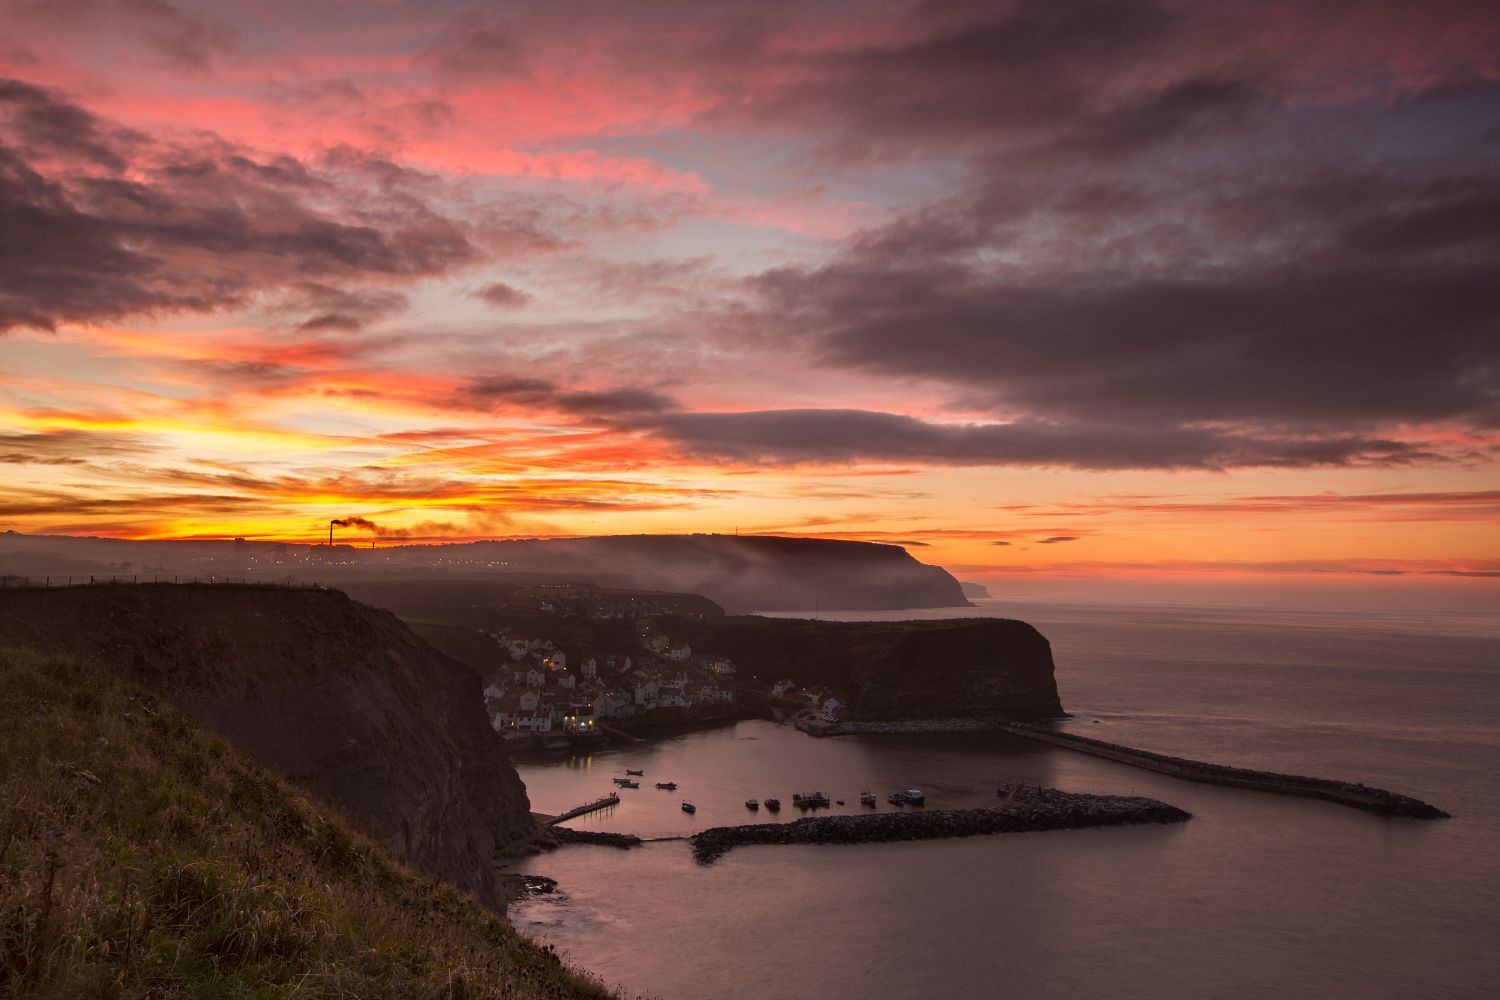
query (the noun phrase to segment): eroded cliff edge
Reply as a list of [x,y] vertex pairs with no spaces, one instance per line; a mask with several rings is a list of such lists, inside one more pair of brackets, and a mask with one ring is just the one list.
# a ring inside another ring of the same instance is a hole
[[699,622],[673,622],[673,639],[681,635],[697,647],[724,653],[734,658],[742,684],[751,674],[767,681],[786,676],[805,686],[826,686],[848,696],[854,719],[863,721],[994,716],[1023,721],[1050,719],[1064,714],[1057,692],[1050,643],[1032,625],[1012,619],[960,619],[889,622],[837,622],[740,616]]
[[494,909],[505,901],[490,861],[498,847],[531,833],[532,823],[526,791],[485,718],[479,678],[472,670],[431,648],[390,613],[358,604],[337,591],[256,586],[143,585],[0,591],[0,643],[83,656],[157,691],[243,749],[330,801],[420,870],[473,892]]

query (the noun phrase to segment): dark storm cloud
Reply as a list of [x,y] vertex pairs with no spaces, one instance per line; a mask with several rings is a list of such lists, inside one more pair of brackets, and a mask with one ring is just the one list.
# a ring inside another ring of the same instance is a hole
[[460,390],[453,404],[460,408],[488,410],[503,407],[531,407],[587,418],[609,420],[641,414],[650,414],[673,409],[678,404],[669,397],[653,391],[635,388],[600,390],[583,390],[566,388],[546,380],[524,377],[490,376],[473,379]]
[[1331,465],[1402,464],[1436,460],[1442,456],[1396,440],[1344,435],[1311,439],[1248,434],[1204,428],[1143,428],[1106,424],[1051,424],[1032,421],[986,424],[936,424],[905,415],[861,410],[801,409],[734,413],[671,411],[626,422],[625,426],[648,431],[668,441],[688,455],[706,459],[760,463],[846,463],[873,460],[915,462],[926,464],[1056,466],[1092,470],[1143,468],[1178,469],[1221,469],[1243,467],[1305,467]]
[[[1091,148],[1097,153],[1124,152],[1191,130],[1238,119],[1257,98],[1248,80],[1186,78],[1136,90],[1120,84],[1125,71],[1156,55],[1170,54],[1193,41],[1195,21],[1165,4],[1095,0],[1063,4],[1026,0],[1014,4],[940,3],[920,6],[899,37],[875,43],[810,52],[779,66],[780,72],[763,74],[774,84],[741,88],[727,83],[724,102],[710,114],[710,119],[743,120],[809,129],[830,137],[825,146],[834,157],[846,160],[898,158],[939,145],[971,147],[1044,143]],[[770,58],[756,52],[763,69]]]
[[1047,441],[1061,443],[1059,427],[1099,427],[1098,437],[1079,437],[1074,465],[1099,466],[1088,441],[1112,441],[1122,467],[1137,459],[1151,466],[1232,465],[1234,451],[1254,465],[1422,460],[1424,448],[1404,425],[1456,423],[1478,429],[1500,427],[1500,173],[1442,164],[1419,175],[1311,166],[1269,183],[1215,171],[1181,193],[1126,179],[1087,186],[984,182],[967,196],[925,209],[866,234],[824,268],[769,271],[758,279],[765,328],[789,327],[824,365],[906,378],[920,375],[955,387],[964,407],[1026,418],[1019,426],[1047,427]]
[[[343,194],[300,162],[282,155],[264,163],[213,140],[193,148],[169,147],[110,125],[50,92],[18,81],[0,81],[0,292],[0,331],[21,325],[49,329],[64,321],[93,322],[151,310],[206,310],[243,305],[257,292],[286,288],[294,296],[322,298],[304,319],[318,328],[349,328],[401,307],[400,297],[391,292],[337,289],[331,283],[399,280],[448,271],[475,261],[480,255],[461,225],[431,210],[415,192],[341,214],[336,206]],[[319,208],[304,193],[317,188]]]

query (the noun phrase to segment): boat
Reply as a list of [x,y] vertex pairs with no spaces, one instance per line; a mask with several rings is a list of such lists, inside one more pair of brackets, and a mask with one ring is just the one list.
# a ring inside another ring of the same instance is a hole
[[624,786],[630,783],[632,779],[616,777],[616,778],[611,779],[617,786]]
[[619,782],[620,787],[625,788],[636,789],[640,788],[640,783],[637,781],[627,779]]
[[753,798],[746,800],[745,807],[752,810],[758,810],[760,806],[759,801]]
[[862,805],[870,807],[875,807],[878,802],[878,797],[872,792],[866,790],[861,793],[860,800]]
[[800,808],[809,808],[826,807],[830,805],[830,801],[826,794],[819,792],[804,793],[800,792],[793,794],[793,803]]
[[691,814],[696,812],[696,808],[691,802],[684,801],[681,805],[682,811]]
[[905,805],[920,806],[925,804],[925,794],[918,789],[907,789],[903,791],[894,792],[888,797],[888,801],[896,805]]
[[839,799],[835,800],[835,804],[842,806],[846,804],[844,799]]
[[678,787],[676,781],[667,781],[665,782],[656,782],[655,787],[659,789],[674,790]]
[[638,770],[626,769],[624,773],[628,776],[643,776],[644,772],[643,770]]
[[770,811],[779,811],[781,804],[779,799],[774,797],[765,799],[764,802],[765,807]]

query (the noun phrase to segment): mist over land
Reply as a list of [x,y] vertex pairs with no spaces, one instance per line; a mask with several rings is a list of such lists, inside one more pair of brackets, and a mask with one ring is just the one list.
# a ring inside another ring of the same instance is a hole
[[969,606],[961,587],[946,570],[918,562],[899,546],[836,540],[728,535],[648,535],[566,539],[532,539],[429,545],[307,545],[238,541],[132,541],[0,533],[0,573],[22,576],[223,577],[302,580],[329,583],[373,578],[422,577],[436,572],[466,576],[567,580],[634,589],[703,594],[734,613],[769,608],[891,609]]

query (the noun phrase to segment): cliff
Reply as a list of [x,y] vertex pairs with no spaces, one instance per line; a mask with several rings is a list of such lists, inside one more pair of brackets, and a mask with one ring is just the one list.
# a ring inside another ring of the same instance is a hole
[[733,657],[741,682],[759,686],[787,676],[808,687],[824,685],[849,694],[855,720],[997,716],[1026,722],[1062,716],[1049,643],[1035,628],[1024,622],[1006,619],[963,619],[893,622],[833,622],[741,616],[698,622],[683,620],[666,624],[675,642],[680,636],[696,647]]
[[[969,606],[958,581],[941,568],[920,563],[900,546],[839,540],[761,536],[705,535],[635,535],[584,538],[481,542],[443,547],[443,558],[448,565],[503,563],[512,570],[560,574],[619,587],[701,594],[730,611],[823,609],[864,610]],[[402,550],[392,546],[386,557],[399,560]],[[412,553],[424,559],[433,556],[431,549]]]
[[219,541],[139,541],[61,536],[32,536],[0,532],[0,565],[12,576],[150,576],[289,577],[345,588],[364,581],[429,578],[433,575],[525,583],[589,583],[602,587],[702,595],[736,613],[764,610],[887,610],[969,606],[959,582],[941,567],[923,564],[897,545],[800,537],[716,535],[642,535],[484,541],[470,543],[407,545],[384,543],[377,549],[347,544],[342,537],[338,546]]
[[0,591],[0,644],[77,655],[157,692],[237,746],[329,801],[420,870],[478,894],[490,907],[503,907],[503,896],[490,864],[497,846],[530,833],[532,824],[526,792],[484,716],[479,675],[424,643],[391,614],[358,604],[339,592],[262,586],[122,586]]
[[149,689],[126,682],[98,663],[0,647],[0,996],[22,1000],[82,997],[286,997],[606,999],[608,991],[565,968],[551,950],[534,945],[468,895],[413,872],[327,804],[309,797],[190,719]]

